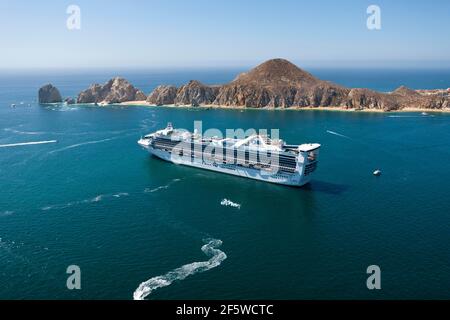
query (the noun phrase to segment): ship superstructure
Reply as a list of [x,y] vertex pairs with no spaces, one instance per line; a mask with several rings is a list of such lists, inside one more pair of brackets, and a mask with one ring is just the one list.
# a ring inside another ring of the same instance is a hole
[[175,163],[248,178],[275,183],[294,186],[301,186],[309,182],[313,173],[317,167],[320,144],[315,143],[296,145],[289,145],[280,139],[272,139],[265,135],[254,134],[243,139],[210,137],[204,137],[196,132],[192,133],[186,130],[174,129],[170,122],[166,128],[147,135],[141,138],[138,143],[153,155],[164,160]]

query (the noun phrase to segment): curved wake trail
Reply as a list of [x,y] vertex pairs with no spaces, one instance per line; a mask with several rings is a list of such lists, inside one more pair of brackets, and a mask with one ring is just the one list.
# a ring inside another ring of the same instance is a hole
[[168,184],[157,187],[152,189],[148,188],[147,187],[144,191],[144,193],[152,193],[165,189],[167,189],[174,183],[181,181],[181,179],[177,179],[179,178],[175,179],[174,179],[168,183]]
[[35,145],[44,144],[56,143],[58,141],[56,140],[49,140],[47,141],[42,141],[26,142],[20,143],[8,144],[4,144],[0,145],[0,148],[12,147],[21,146]]
[[75,148],[86,145],[95,144],[110,141],[115,139],[117,138],[109,138],[105,139],[92,141],[89,141],[71,145],[60,149],[54,150],[49,152],[49,154],[51,154],[67,150]]
[[210,257],[210,259],[206,261],[189,263],[167,273],[166,274],[154,277],[140,284],[133,294],[133,300],[142,300],[152,293],[154,290],[171,285],[175,280],[182,280],[194,274],[204,272],[219,266],[228,256],[222,251],[217,248],[222,245],[222,241],[217,239],[206,239],[207,243],[200,248],[206,256]]
[[327,130],[326,132],[330,134],[334,135],[348,139],[352,139],[351,138],[347,136],[333,131]]
[[105,194],[99,195],[93,198],[77,201],[69,202],[64,204],[45,206],[47,207],[42,207],[41,210],[45,211],[57,209],[63,209],[82,204],[99,202],[109,198],[119,198],[129,196],[129,193],[123,192],[119,192],[121,193],[111,194]]
[[434,117],[434,115],[390,115],[386,117],[391,118],[421,118],[430,117]]
[[122,135],[120,136],[116,136],[109,138],[98,140],[88,141],[75,144],[71,145],[58,149],[50,151],[48,154],[52,154],[64,151],[83,146],[88,145],[96,144],[110,141],[115,140],[132,135],[134,135],[134,132],[130,132],[132,133]]
[[46,134],[46,132],[32,131],[23,131],[17,130],[10,128],[4,128],[3,130],[7,132],[16,133],[16,134],[29,135],[39,135]]

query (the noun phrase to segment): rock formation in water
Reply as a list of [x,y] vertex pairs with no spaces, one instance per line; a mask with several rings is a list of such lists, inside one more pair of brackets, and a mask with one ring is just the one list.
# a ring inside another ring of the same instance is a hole
[[209,105],[266,108],[313,107],[337,107],[351,109],[378,109],[386,111],[402,109],[408,107],[435,109],[446,108],[450,107],[450,92],[446,90],[413,90],[402,86],[391,93],[384,93],[362,88],[351,89],[326,81],[321,80],[284,59],[274,59],[265,62],[246,73],[240,74],[236,79],[229,83],[221,86],[208,86],[196,81],[191,81],[178,89],[172,86],[158,86],[150,95],[147,102],[157,105],[169,104],[184,105]]
[[125,102],[130,101],[139,101],[146,100],[146,95],[141,91],[137,89],[126,80],[119,77],[117,77],[110,80],[103,85],[97,84],[92,85],[91,87],[83,91],[79,94],[77,99],[77,103],[97,103],[108,104]]
[[58,89],[51,84],[48,84],[41,87],[38,92],[38,102],[43,104],[50,103],[58,103],[62,102],[62,98],[60,93]]

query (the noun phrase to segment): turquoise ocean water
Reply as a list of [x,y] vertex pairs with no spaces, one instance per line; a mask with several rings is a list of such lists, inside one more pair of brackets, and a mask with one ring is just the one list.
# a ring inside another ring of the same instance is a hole
[[[433,113],[424,116],[419,113],[353,113],[318,111],[214,110],[135,107],[41,106],[36,103],[37,88],[49,81],[58,86],[64,96],[73,96],[93,82],[104,82],[118,71],[92,72],[35,72],[5,73],[0,78],[0,299],[131,299],[139,284],[152,278],[149,286],[167,285],[151,292],[146,299],[282,299],[449,298],[450,270],[450,186],[450,114]],[[192,130],[194,120],[203,120],[203,128],[279,128],[281,137],[289,143],[318,142],[322,144],[319,168],[311,184],[303,188],[291,188],[174,165],[152,158],[135,143],[141,135],[163,127],[170,121],[176,126]],[[415,88],[450,87],[450,71],[352,70],[312,70],[315,75],[344,85],[390,91],[402,84]],[[144,72],[127,71],[120,73],[147,93],[159,83],[181,84],[193,78],[208,83],[222,83],[233,79],[238,70],[160,70]],[[382,268],[382,288],[379,292],[366,289],[366,268],[374,263]],[[66,267],[77,264],[81,269],[82,290],[69,291],[66,287]],[[11,147],[4,145],[57,139],[57,143]],[[222,240],[222,247],[205,246],[211,239]],[[239,204],[240,208],[221,205],[223,198]],[[381,177],[374,177],[371,172],[379,167],[383,173]]]

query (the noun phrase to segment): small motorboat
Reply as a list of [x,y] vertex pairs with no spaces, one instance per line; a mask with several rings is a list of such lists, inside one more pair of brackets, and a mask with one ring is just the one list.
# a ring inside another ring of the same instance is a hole
[[378,169],[374,171],[373,174],[375,176],[380,176],[381,174],[381,170]]

